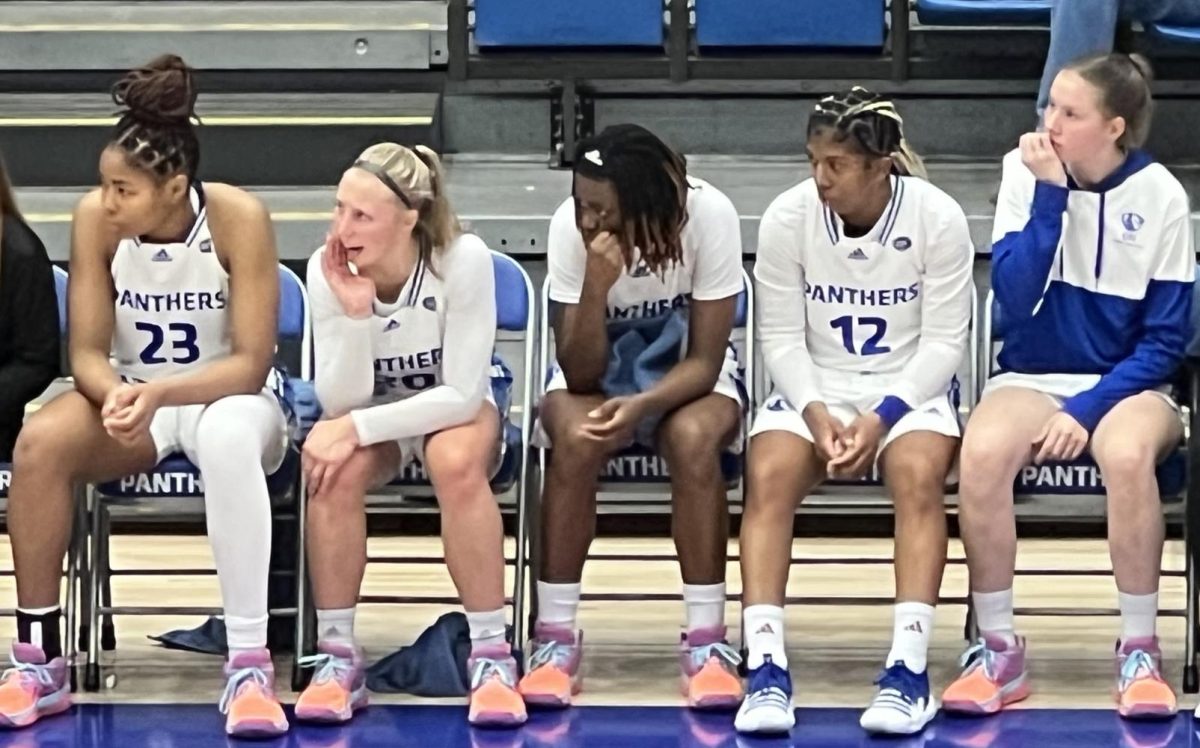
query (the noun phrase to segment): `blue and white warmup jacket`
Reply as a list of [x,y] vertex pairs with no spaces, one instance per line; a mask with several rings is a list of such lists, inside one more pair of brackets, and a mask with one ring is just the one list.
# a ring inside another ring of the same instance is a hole
[[996,300],[1006,321],[1006,333],[998,361],[1001,370],[1029,374],[1099,375],[1094,385],[1065,400],[1063,408],[1090,432],[1117,402],[1143,391],[1160,388],[1170,380],[1182,360],[1190,333],[1190,307],[1195,268],[1187,195],[1180,182],[1146,153],[1135,149],[1118,170],[1092,189],[1084,189],[1070,179],[1068,188],[1036,181],[1016,150],[1006,155],[993,233],[992,282]]

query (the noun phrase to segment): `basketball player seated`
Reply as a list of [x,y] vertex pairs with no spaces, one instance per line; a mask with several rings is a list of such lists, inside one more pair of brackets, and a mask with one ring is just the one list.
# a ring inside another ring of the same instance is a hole
[[81,198],[72,220],[69,353],[76,389],[47,404],[28,422],[18,438],[9,504],[9,524],[17,582],[17,640],[12,649],[13,666],[0,681],[0,723],[20,727],[70,707],[69,683],[62,648],[59,597],[62,564],[72,530],[74,488],[150,469],[169,454],[183,453],[199,468],[204,484],[207,525],[220,585],[228,638],[227,685],[220,702],[231,735],[275,735],[289,726],[273,690],[273,665],[267,648],[267,585],[272,523],[265,476],[282,462],[287,444],[285,418],[277,397],[265,385],[272,370],[279,291],[275,247],[269,214],[258,200],[237,187],[197,181],[198,141],[191,123],[197,93],[190,69],[176,56],[163,56],[127,74],[112,90],[121,116],[99,159],[100,187]]
[[469,722],[478,725],[517,725],[526,720],[525,704],[517,693],[517,665],[506,639],[503,534],[500,511],[488,483],[499,463],[503,415],[490,388],[496,316],[491,253],[478,237],[463,233],[445,193],[440,161],[432,150],[385,143],[369,147],[344,174],[337,189],[335,214],[327,242],[308,262],[308,286],[314,307],[317,393],[326,415],[306,438],[302,465],[308,480],[308,556],[317,615],[319,654],[307,662],[316,667],[315,678],[296,703],[298,719],[343,722],[367,702],[362,652],[354,640],[355,611],[366,563],[365,493],[392,480],[406,463],[419,458],[433,485],[441,512],[441,528],[447,566],[466,610],[471,640]]
[[[550,225],[548,256],[556,360],[541,407],[541,423],[553,447],[542,499],[541,575],[537,583],[537,618],[521,692],[530,704],[566,706],[580,687],[581,634],[576,623],[582,570],[595,529],[597,478],[606,457],[636,440],[657,450],[669,467],[673,507],[672,530],[682,573],[686,623],[679,654],[687,703],[695,707],[732,707],[742,699],[736,654],[726,643],[724,619],[728,513],[719,457],[740,434],[744,403],[739,362],[729,340],[742,282],[739,219],[729,199],[712,185],[687,174],[685,160],[650,132],[636,125],[616,125],[581,143],[575,161],[572,194],[556,211]],[[612,395],[612,389],[632,383],[605,380],[612,356],[610,331],[615,324],[664,322],[661,333],[649,328],[645,335],[666,335],[671,314],[682,314],[686,344],[665,357],[655,384],[632,394]]]
[[1195,263],[1187,192],[1176,178],[1141,148],[1149,131],[1152,106],[1149,65],[1143,58],[1114,53],[1073,62],[1055,76],[1044,118],[1044,132],[1022,135],[1019,149],[1006,155],[993,232],[992,282],[996,302],[1009,327],[997,360],[1001,371],[989,380],[964,434],[959,516],[980,640],[964,656],[965,671],[942,695],[946,710],[990,714],[1029,695],[1024,639],[1015,634],[1013,586],[1016,546],[1012,482],[1026,464],[1075,459],[1088,450],[1100,469],[1107,495],[1108,537],[1121,621],[1117,643],[1115,692],[1119,714],[1125,717],[1171,717],[1177,710],[1176,696],[1161,674],[1161,652],[1155,630],[1165,522],[1155,475],[1155,464],[1176,448],[1182,435],[1180,412],[1169,391],[1189,338]]
[[862,726],[872,732],[908,734],[920,731],[937,713],[926,670],[927,652],[945,560],[947,537],[942,488],[955,459],[959,435],[956,371],[964,356],[971,313],[971,266],[973,251],[963,210],[951,197],[924,179],[924,169],[903,138],[903,123],[891,102],[859,87],[821,100],[808,120],[806,147],[814,176],[776,197],[762,218],[756,262],[758,325],[764,359],[774,390],[758,413],[752,429],[747,494],[740,540],[743,587],[744,642],[748,645],[749,688],[735,721],[739,732],[787,732],[794,724],[783,609],[792,551],[794,515],[799,502],[825,479],[857,480],[878,466],[895,508],[895,597],[893,642],[878,680],[878,693],[861,717]]

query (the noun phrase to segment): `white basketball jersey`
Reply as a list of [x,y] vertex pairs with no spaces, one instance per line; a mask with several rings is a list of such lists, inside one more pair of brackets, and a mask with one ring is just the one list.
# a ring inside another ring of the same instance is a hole
[[372,349],[375,373],[375,386],[372,404],[380,404],[399,400],[442,383],[441,368],[443,344],[445,294],[442,281],[429,270],[425,261],[421,260],[417,264],[395,303],[385,304],[377,300],[372,320]]
[[[741,259],[742,251],[739,217],[730,200],[714,186],[698,178],[688,177],[687,209],[688,218],[681,235],[682,261],[666,267],[661,275],[652,273],[642,261],[635,261],[632,270],[626,268],[607,293],[607,321],[659,316],[689,305],[690,300],[715,300],[737,295],[742,289]],[[551,221],[548,254],[551,300],[575,305],[580,299],[588,254],[576,224],[573,199],[569,198],[558,207]]]
[[129,380],[146,381],[188,371],[230,354],[229,279],[216,254],[208,225],[202,185],[198,183],[190,189],[190,200],[196,217],[185,241],[160,244],[143,242],[136,238],[121,239],[111,263],[111,272],[116,293],[112,355],[117,373]]
[[892,197],[876,225],[861,237],[847,237],[840,217],[819,199],[814,180],[809,179],[781,195],[771,209],[799,210],[804,236],[796,237],[805,284],[806,344],[814,364],[823,369],[873,373],[897,371],[916,353],[922,328],[922,301],[927,292],[924,281],[927,266],[936,253],[962,253],[971,251],[956,235],[950,242],[945,228],[962,209],[946,194],[927,181],[913,177],[893,176]]

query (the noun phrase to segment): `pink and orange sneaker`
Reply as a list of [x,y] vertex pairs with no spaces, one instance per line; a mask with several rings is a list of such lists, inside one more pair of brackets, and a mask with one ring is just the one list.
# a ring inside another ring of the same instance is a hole
[[525,674],[517,688],[527,704],[543,707],[562,708],[570,706],[572,697],[580,692],[583,678],[580,667],[582,655],[582,632],[538,622],[535,627],[535,634],[528,646],[529,655]]
[[497,727],[522,725],[528,718],[525,703],[517,689],[517,664],[507,643],[497,646],[473,648],[468,661],[468,671],[470,675],[470,689],[468,722],[474,726],[492,726]]
[[1135,719],[1168,719],[1174,717],[1177,711],[1177,701],[1174,692],[1161,676],[1161,653],[1156,636],[1118,642],[1116,665],[1116,696],[1119,716]]
[[725,641],[726,631],[725,626],[695,629],[682,635],[680,647],[681,687],[691,709],[733,709],[738,707],[744,696],[742,681],[737,671],[742,657]]
[[299,662],[301,666],[314,668],[313,678],[297,700],[295,707],[296,719],[307,722],[342,723],[349,721],[355,712],[368,704],[363,653],[361,649],[348,645],[320,642],[318,646],[318,654],[302,658]]
[[943,709],[950,712],[981,715],[998,713],[1004,706],[1025,699],[1030,693],[1025,666],[1025,640],[1019,636],[1014,645],[1008,645],[1003,638],[986,634],[965,652],[960,663],[964,668],[962,674],[944,690],[942,701]]
[[29,726],[42,717],[54,715],[69,709],[72,704],[66,659],[57,657],[48,662],[41,648],[33,644],[14,642],[10,654],[11,666],[0,675],[0,728],[17,728]]
[[272,737],[285,734],[290,726],[274,691],[274,670],[269,650],[262,649],[235,653],[226,663],[224,669],[227,681],[219,706],[222,713],[227,715],[226,724],[226,734],[236,737],[257,738]]

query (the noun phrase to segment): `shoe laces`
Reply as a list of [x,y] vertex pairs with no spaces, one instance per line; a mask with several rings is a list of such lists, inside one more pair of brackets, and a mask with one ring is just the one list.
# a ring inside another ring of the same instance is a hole
[[219,703],[220,713],[227,714],[242,685],[249,683],[258,687],[264,692],[268,691],[270,682],[264,670],[259,667],[247,667],[234,671],[229,677]]
[[1158,668],[1152,655],[1141,649],[1136,649],[1126,655],[1120,671],[1120,689],[1124,690],[1130,683],[1144,677],[1160,678]]
[[548,640],[539,643],[529,659],[529,667],[531,671],[548,664],[553,664],[565,670],[573,656],[575,644],[570,644],[554,640]]
[[879,686],[879,695],[897,696],[909,704],[915,703],[918,698],[927,697],[928,693],[928,681],[912,671],[900,661],[883,670],[874,683]]
[[333,680],[340,682],[348,679],[354,673],[355,667],[351,659],[327,653],[320,653],[299,658],[298,665],[303,668],[314,668],[313,680],[319,684]]
[[980,638],[964,652],[960,659],[959,666],[965,668],[964,672],[968,672],[979,666],[983,667],[986,677],[990,680],[994,680],[996,652],[988,648],[984,639]]
[[485,657],[481,657],[475,660],[471,676],[471,689],[474,690],[491,677],[496,677],[505,685],[511,688],[516,686],[513,671],[507,659],[503,660]]
[[689,655],[693,664],[697,670],[704,666],[710,658],[716,657],[727,669],[736,669],[742,661],[740,654],[726,642],[716,642],[709,644],[689,648]]
[[34,680],[40,685],[48,688],[54,686],[54,678],[46,664],[41,664],[22,662],[15,657],[11,657],[12,666],[4,670],[0,677],[0,683],[6,683],[13,677],[19,678],[22,685]]
[[786,707],[790,702],[792,690],[792,685],[789,673],[784,669],[775,664],[769,657],[765,657],[763,665],[750,672],[747,700],[753,706],[760,706],[774,703]]

